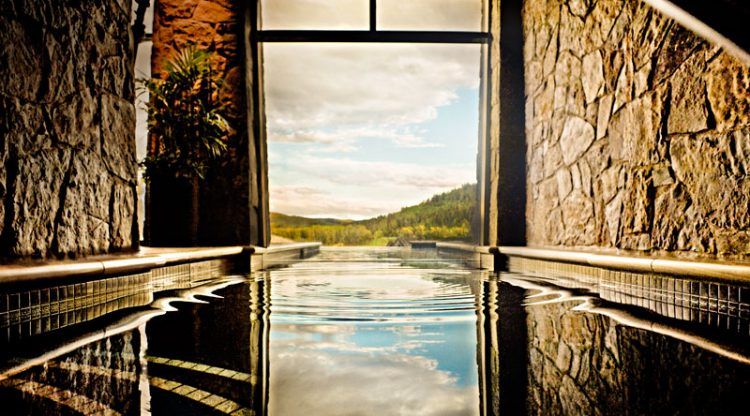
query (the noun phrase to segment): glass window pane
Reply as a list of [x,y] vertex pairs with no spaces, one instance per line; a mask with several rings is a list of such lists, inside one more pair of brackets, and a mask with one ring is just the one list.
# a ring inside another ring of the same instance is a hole
[[268,30],[301,30],[305,29],[316,30],[328,29],[349,30],[369,29],[369,0],[262,0],[262,28]]
[[[397,238],[469,240],[476,207],[475,187],[479,121],[480,45],[448,45],[349,43],[342,44],[320,43],[265,43],[263,48],[268,147],[270,207],[273,212],[272,231],[274,235],[297,241],[324,240],[326,244],[383,245]],[[458,201],[438,219],[412,218],[407,222],[380,220],[341,223],[334,220],[365,220],[400,211],[402,207],[413,206],[444,192],[453,192],[448,199]],[[332,228],[312,230],[315,221],[287,224],[279,214],[328,219],[323,224],[335,224]]]
[[423,30],[446,31],[481,31],[481,16],[482,0],[378,0],[377,11],[377,25],[379,30]]

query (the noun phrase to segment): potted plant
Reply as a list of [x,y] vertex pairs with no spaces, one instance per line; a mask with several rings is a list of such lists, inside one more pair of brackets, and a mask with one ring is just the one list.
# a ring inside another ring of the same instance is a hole
[[227,151],[226,141],[230,128],[222,115],[222,103],[217,99],[221,81],[211,70],[211,54],[190,45],[181,51],[168,63],[163,77],[141,81],[142,91],[148,92],[149,98],[147,106],[149,134],[148,156],[141,162],[148,187],[147,196],[147,240],[150,245],[161,246],[195,245],[198,241],[199,219],[199,193],[200,185],[211,165],[220,161]]

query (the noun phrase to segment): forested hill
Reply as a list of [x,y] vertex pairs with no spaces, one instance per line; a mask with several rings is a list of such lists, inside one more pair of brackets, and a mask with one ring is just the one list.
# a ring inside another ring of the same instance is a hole
[[476,184],[467,184],[450,191],[436,195],[417,205],[403,208],[397,212],[362,221],[330,219],[318,219],[271,213],[272,234],[298,241],[320,241],[326,244],[357,245],[361,244],[384,245],[400,236],[409,239],[463,240],[470,238],[470,224],[476,204]]
[[353,223],[355,221],[349,220],[342,220],[330,218],[311,218],[299,216],[287,215],[286,214],[271,212],[271,227],[301,227],[317,225],[344,225]]
[[[417,205],[403,208],[398,212],[363,221],[361,222],[372,230],[379,230],[390,236],[399,236],[404,228],[417,230],[428,229],[432,227],[453,228],[457,227],[464,228],[468,231],[476,202],[476,184],[467,184],[453,190],[433,196],[428,200]],[[425,232],[416,231],[421,235]]]

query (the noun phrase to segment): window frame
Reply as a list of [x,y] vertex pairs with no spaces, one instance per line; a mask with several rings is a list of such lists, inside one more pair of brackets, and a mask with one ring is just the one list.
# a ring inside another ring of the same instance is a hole
[[[257,31],[255,39],[260,43],[287,43],[291,42],[298,43],[359,43],[363,42],[378,43],[424,43],[447,44],[488,44],[491,40],[491,36],[483,23],[482,27],[486,30],[480,31],[442,31],[404,30],[379,30],[377,26],[377,6],[378,0],[369,0],[369,30],[299,30],[295,29],[289,30],[264,30],[260,21],[256,22]],[[260,12],[256,17],[260,19]],[[482,0],[476,0],[483,3]]]
[[493,228],[489,221],[490,197],[489,192],[492,167],[489,161],[491,118],[489,114],[494,91],[499,85],[490,64],[495,58],[491,49],[498,43],[493,39],[489,16],[493,13],[492,5],[499,0],[476,0],[481,4],[480,31],[379,30],[377,26],[377,0],[369,0],[369,30],[334,30],[262,29],[262,0],[252,0],[255,4],[251,9],[245,35],[249,43],[249,59],[252,64],[252,96],[250,105],[253,115],[252,135],[255,139],[250,142],[250,152],[256,163],[253,182],[258,185],[257,222],[263,227],[257,232],[260,245],[267,246],[270,241],[270,218],[268,184],[267,143],[265,119],[263,64],[263,43],[406,43],[429,44],[477,44],[481,46],[480,63],[479,130],[477,159],[478,211],[477,235],[473,236],[477,245],[484,246],[492,242]]

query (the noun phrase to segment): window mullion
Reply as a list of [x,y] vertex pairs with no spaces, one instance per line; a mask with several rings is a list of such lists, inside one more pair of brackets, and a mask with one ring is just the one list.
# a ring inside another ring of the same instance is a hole
[[370,1],[369,8],[369,15],[370,31],[377,31],[377,0],[368,0]]

